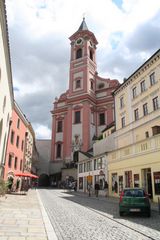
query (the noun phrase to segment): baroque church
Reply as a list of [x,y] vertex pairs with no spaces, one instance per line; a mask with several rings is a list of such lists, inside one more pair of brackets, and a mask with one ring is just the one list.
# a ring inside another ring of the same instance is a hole
[[84,18],[78,30],[69,38],[71,47],[69,78],[69,89],[58,98],[55,99],[53,110],[51,111],[52,117],[52,131],[51,152],[50,175],[52,177],[52,181],[57,182],[71,176],[76,180],[77,172],[76,167],[78,160],[78,153],[80,151],[86,154],[92,151],[93,142],[101,137],[101,132],[109,125],[114,122],[114,100],[112,94],[119,85],[118,80],[100,77],[97,72],[96,51],[98,42],[93,32],[90,31],[87,26]]

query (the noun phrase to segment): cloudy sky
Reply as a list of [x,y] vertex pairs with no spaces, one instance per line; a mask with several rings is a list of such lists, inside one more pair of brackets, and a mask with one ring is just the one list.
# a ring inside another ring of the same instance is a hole
[[51,138],[51,116],[50,111],[52,110],[55,97],[59,97],[64,92],[68,89],[69,66],[70,56],[70,43],[68,38],[80,27],[84,13],[88,29],[94,33],[99,43],[97,50],[97,63],[99,76],[114,79],[118,79],[121,83],[124,78],[130,75],[156,51],[160,48],[160,0],[102,0],[98,1],[90,0],[6,0],[10,42],[13,78],[15,98],[24,113],[32,124],[36,133],[37,138]]

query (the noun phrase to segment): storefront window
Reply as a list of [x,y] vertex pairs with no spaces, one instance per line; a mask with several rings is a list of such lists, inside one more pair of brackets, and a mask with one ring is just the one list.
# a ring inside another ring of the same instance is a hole
[[160,195],[160,172],[156,172],[152,173],[154,174],[154,181],[155,195]]
[[125,174],[125,187],[133,187],[132,184],[132,171],[126,171]]
[[112,191],[116,193],[118,192],[118,188],[117,177],[117,173],[113,173],[115,174],[112,174]]
[[80,177],[79,180],[79,189],[83,189],[83,177]]
[[120,194],[123,190],[123,176],[119,176],[119,192]]
[[139,187],[139,174],[134,174],[134,187]]

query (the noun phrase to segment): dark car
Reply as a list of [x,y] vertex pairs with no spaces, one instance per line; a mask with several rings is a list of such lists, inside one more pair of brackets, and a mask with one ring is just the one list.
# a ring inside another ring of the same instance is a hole
[[128,188],[124,189],[120,196],[119,205],[119,213],[121,217],[124,213],[139,213],[146,214],[148,218],[149,217],[151,216],[151,209],[150,204],[149,195],[145,193],[145,191],[141,188]]

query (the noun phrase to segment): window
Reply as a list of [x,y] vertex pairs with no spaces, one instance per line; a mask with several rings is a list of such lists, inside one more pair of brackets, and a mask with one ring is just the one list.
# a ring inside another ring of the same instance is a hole
[[15,169],[17,169],[17,161],[18,161],[17,157],[15,157],[14,168]]
[[58,121],[57,130],[57,132],[62,132],[62,121]]
[[135,86],[132,90],[132,94],[133,98],[135,98],[137,94],[136,92],[136,88]]
[[19,146],[19,136],[17,136],[16,143],[17,149]]
[[20,170],[22,170],[22,159],[20,162]]
[[75,114],[75,124],[80,123],[80,111],[76,111]]
[[90,84],[90,88],[93,90],[94,89],[93,85],[93,81],[91,81]]
[[91,49],[90,52],[90,58],[93,62],[93,53]]
[[140,84],[141,88],[141,92],[144,92],[146,89],[145,84],[145,80],[143,80]]
[[131,187],[132,185],[132,171],[126,171],[125,174],[125,185],[126,189],[127,187]]
[[11,132],[11,137],[10,141],[13,145],[14,141],[14,136],[15,134],[13,130]]
[[98,158],[97,161],[97,169],[102,169],[102,166],[103,162],[102,158]]
[[150,76],[150,84],[151,86],[155,84],[156,82],[155,77],[155,73],[153,72]]
[[153,102],[153,110],[157,110],[159,106],[158,105],[158,96],[156,97],[152,100]]
[[134,187],[139,187],[139,174],[134,174]]
[[146,102],[143,106],[143,113],[145,117],[148,113],[148,107]]
[[152,129],[153,136],[159,134],[160,132],[160,126],[153,126]]
[[123,108],[124,106],[124,97],[121,97],[120,100],[120,108]]
[[100,113],[99,116],[99,125],[105,125],[105,114],[104,113]]
[[24,146],[24,141],[22,140],[21,149],[23,152]]
[[12,166],[12,156],[13,155],[9,154],[8,167],[11,168]]
[[134,110],[134,113],[135,121],[139,119],[139,117],[138,108]]
[[154,183],[155,195],[160,195],[160,172],[156,172],[152,173],[154,174]]
[[82,49],[81,48],[77,50],[76,55],[76,59],[83,57],[82,56]]
[[18,130],[20,127],[20,119],[18,117],[17,126]]
[[76,80],[76,89],[81,87],[81,80]]
[[61,158],[61,144],[57,144],[57,153],[56,157],[59,158]]
[[122,117],[121,120],[122,128],[125,127],[125,117]]
[[98,160],[94,159],[94,170],[97,170],[97,161]]
[[145,137],[148,138],[149,138],[149,132],[147,130],[145,133]]
[[83,189],[83,177],[80,177],[79,180],[79,189]]
[[78,162],[78,151],[75,151],[73,155],[73,160],[74,162]]
[[79,164],[79,173],[82,173],[83,171],[83,164]]
[[99,89],[105,88],[103,87],[105,86],[104,83],[100,83],[98,86]]

